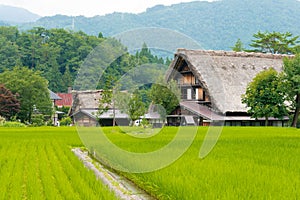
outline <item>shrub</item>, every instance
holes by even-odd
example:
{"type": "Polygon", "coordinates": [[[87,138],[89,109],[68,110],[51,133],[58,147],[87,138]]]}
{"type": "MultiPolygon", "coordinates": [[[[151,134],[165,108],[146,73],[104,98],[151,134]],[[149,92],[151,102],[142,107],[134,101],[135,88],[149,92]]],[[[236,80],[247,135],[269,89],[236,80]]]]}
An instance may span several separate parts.
{"type": "Polygon", "coordinates": [[[68,125],[72,124],[72,119],[70,117],[66,117],[64,118],[60,121],[60,125],[63,126],[70,126],[68,125]]]}
{"type": "Polygon", "coordinates": [[[6,122],[1,126],[4,127],[26,127],[26,125],[20,122],[6,122]]]}
{"type": "Polygon", "coordinates": [[[45,125],[44,115],[42,114],[33,114],[31,120],[32,122],[31,126],[41,126],[45,125]]]}
{"type": "Polygon", "coordinates": [[[148,120],[144,118],[143,118],[140,124],[140,126],[141,124],[144,128],[149,127],[150,124],[148,120]]]}

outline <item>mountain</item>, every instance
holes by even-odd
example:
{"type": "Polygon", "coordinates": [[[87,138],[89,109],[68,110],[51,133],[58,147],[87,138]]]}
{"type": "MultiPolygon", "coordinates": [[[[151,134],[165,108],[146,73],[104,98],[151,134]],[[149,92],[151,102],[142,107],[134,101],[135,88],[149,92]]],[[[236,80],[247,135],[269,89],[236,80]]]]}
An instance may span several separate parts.
{"type": "Polygon", "coordinates": [[[32,22],[37,20],[41,17],[39,15],[32,13],[25,9],[16,7],[8,6],[4,5],[0,5],[0,21],[4,22],[3,23],[7,22],[12,23],[21,23],[32,22]]]}
{"type": "Polygon", "coordinates": [[[132,29],[144,27],[155,27],[166,28],[181,32],[196,40],[205,49],[220,49],[227,50],[234,45],[239,37],[246,46],[250,44],[253,34],[259,31],[268,31],[291,32],[295,35],[300,35],[300,2],[297,0],[219,0],[221,1],[208,2],[200,1],[176,4],[169,6],[160,5],[147,9],[147,11],[139,14],[121,13],[114,13],[103,16],[96,16],[91,18],[87,18],[82,16],[73,17],[60,15],[42,18],[33,23],[26,24],[21,28],[30,28],[36,26],[42,26],[46,28],[64,28],[77,30],[81,30],[89,34],[96,35],[100,32],[105,36],[112,36],[115,34],[132,29]]]}

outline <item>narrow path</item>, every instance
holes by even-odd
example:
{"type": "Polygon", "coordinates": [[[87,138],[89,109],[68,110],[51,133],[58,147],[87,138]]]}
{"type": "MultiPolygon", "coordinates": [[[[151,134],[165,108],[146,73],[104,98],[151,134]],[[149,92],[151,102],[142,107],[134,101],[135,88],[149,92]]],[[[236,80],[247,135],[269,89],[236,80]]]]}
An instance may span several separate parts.
{"type": "Polygon", "coordinates": [[[102,165],[98,162],[96,162],[87,154],[89,153],[79,148],[75,148],[71,150],[83,163],[86,167],[94,172],[97,178],[98,178],[113,191],[115,192],[116,196],[120,198],[120,199],[129,200],[153,200],[154,198],[152,197],[133,183],[127,179],[109,170],[102,165]]]}

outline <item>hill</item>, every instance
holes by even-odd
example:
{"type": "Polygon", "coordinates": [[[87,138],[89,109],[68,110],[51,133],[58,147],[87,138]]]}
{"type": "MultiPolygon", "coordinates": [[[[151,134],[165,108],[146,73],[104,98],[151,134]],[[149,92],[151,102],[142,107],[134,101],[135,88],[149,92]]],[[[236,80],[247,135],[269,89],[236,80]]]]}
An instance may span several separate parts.
{"type": "Polygon", "coordinates": [[[8,6],[4,5],[0,5],[0,21],[12,23],[21,23],[32,22],[37,20],[41,17],[40,16],[29,11],[25,9],[17,7],[8,6]]]}
{"type": "Polygon", "coordinates": [[[22,26],[22,28],[30,28],[36,26],[42,26],[48,28],[61,28],[81,30],[89,34],[96,35],[100,32],[105,36],[111,36],[115,34],[135,28],[148,27],[162,27],[178,31],[187,35],[199,42],[204,49],[219,49],[228,50],[236,42],[237,38],[241,39],[245,45],[251,43],[252,35],[258,31],[277,31],[284,32],[289,31],[296,35],[300,35],[300,27],[298,26],[300,19],[300,2],[297,0],[220,0],[222,1],[206,2],[202,1],[176,4],[169,6],[160,5],[147,9],[147,11],[139,14],[121,13],[114,13],[103,16],[97,16],[90,18],[80,16],[74,17],[59,15],[51,17],[45,17],[38,20],[34,23],[30,23],[22,26]]]}

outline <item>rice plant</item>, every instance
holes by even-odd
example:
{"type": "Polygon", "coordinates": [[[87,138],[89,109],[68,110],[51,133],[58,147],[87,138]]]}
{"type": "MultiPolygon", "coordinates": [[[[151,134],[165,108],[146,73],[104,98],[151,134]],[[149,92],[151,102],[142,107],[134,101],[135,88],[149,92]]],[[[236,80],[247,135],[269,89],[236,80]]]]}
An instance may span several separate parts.
{"type": "MultiPolygon", "coordinates": [[[[149,173],[132,174],[128,173],[122,173],[154,196],[160,199],[296,199],[300,197],[300,130],[285,128],[265,128],[235,127],[225,127],[217,144],[211,153],[203,159],[199,159],[199,151],[208,128],[199,128],[197,136],[190,148],[183,156],[171,165],[163,169],[149,173]]],[[[123,133],[109,133],[109,127],[106,132],[111,141],[122,148],[136,152],[144,152],[153,151],[154,147],[160,148],[161,144],[165,144],[171,140],[174,136],[174,128],[164,128],[163,134],[159,134],[149,139],[133,138],[123,133]]]]}
{"type": "Polygon", "coordinates": [[[71,146],[83,146],[77,134],[76,129],[71,127],[61,128],[48,127],[36,128],[4,128],[0,127],[0,199],[92,199],[116,199],[113,193],[97,179],[94,174],[86,169],[82,163],[71,151],[71,146]]]}

